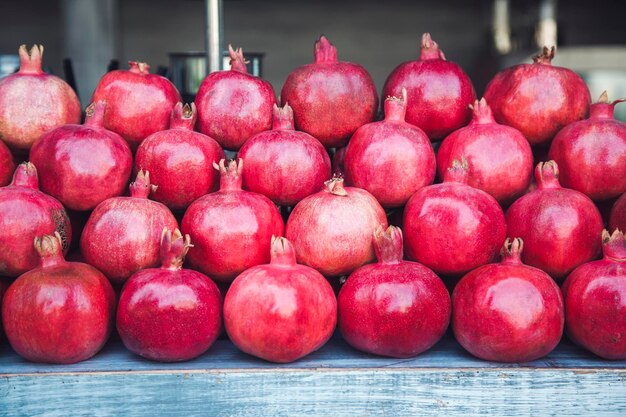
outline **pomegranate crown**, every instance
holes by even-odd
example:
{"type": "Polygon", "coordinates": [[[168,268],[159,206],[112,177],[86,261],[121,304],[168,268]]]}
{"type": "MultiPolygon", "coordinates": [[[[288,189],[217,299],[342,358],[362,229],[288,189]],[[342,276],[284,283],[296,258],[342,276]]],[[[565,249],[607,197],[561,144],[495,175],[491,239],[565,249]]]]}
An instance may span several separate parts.
{"type": "Polygon", "coordinates": [[[553,160],[545,162],[539,162],[535,169],[535,179],[537,183],[539,189],[561,188],[559,180],[559,171],[557,163],[553,160]]]}
{"type": "Polygon", "coordinates": [[[604,257],[615,261],[622,262],[626,262],[626,240],[623,232],[619,229],[615,229],[611,235],[608,230],[604,229],[602,233],[603,251],[604,257]]]}
{"type": "Polygon", "coordinates": [[[243,51],[241,47],[237,49],[233,49],[232,45],[228,44],[229,51],[231,70],[237,71],[243,73],[248,73],[246,65],[250,62],[244,59],[243,51]]]}
{"type": "Polygon", "coordinates": [[[20,60],[20,66],[19,73],[26,74],[39,74],[43,72],[42,67],[42,58],[44,49],[43,45],[33,45],[29,53],[27,49],[27,46],[23,44],[19,48],[18,52],[20,60]]]}
{"type": "Polygon", "coordinates": [[[186,255],[189,249],[194,246],[190,242],[190,236],[187,234],[183,237],[179,229],[175,229],[173,232],[166,227],[163,230],[161,237],[161,245],[160,249],[162,268],[176,270],[181,269],[186,255]]]}
{"type": "Polygon", "coordinates": [[[606,91],[605,89],[601,94],[598,100],[595,104],[608,104],[612,106],[614,106],[619,103],[624,102],[626,101],[626,98],[623,98],[617,99],[611,102],[609,102],[607,89],[606,91]]]}
{"type": "Polygon", "coordinates": [[[34,164],[28,161],[20,163],[14,172],[11,184],[11,186],[25,187],[35,189],[39,189],[38,174],[37,170],[34,164]]]}
{"type": "Polygon", "coordinates": [[[275,104],[274,103],[273,109],[273,113],[272,130],[294,130],[294,117],[292,109],[287,102],[286,102],[282,108],[275,104]]]}
{"type": "Polygon", "coordinates": [[[196,108],[195,103],[192,102],[191,104],[187,103],[178,102],[172,110],[170,118],[170,129],[180,129],[193,130],[196,122],[197,116],[197,112],[196,108]]]}
{"type": "Polygon", "coordinates": [[[546,46],[544,46],[541,52],[537,55],[532,58],[534,63],[539,64],[551,65],[551,62],[555,56],[556,49],[555,45],[550,48],[546,46]]]}
{"type": "Polygon", "coordinates": [[[130,184],[130,193],[131,197],[136,198],[148,198],[149,194],[157,190],[157,185],[151,184],[150,179],[149,171],[140,170],[138,173],[134,182],[130,184]]]}
{"type": "Polygon", "coordinates": [[[401,90],[401,96],[388,96],[384,103],[384,111],[386,120],[399,120],[404,121],[405,119],[407,103],[407,90],[403,87],[401,90]]]}
{"type": "Polygon", "coordinates": [[[439,46],[431,37],[429,32],[423,34],[421,39],[421,43],[420,60],[426,60],[437,59],[446,60],[444,53],[440,50],[439,46]]]}
{"type": "Polygon", "coordinates": [[[521,263],[521,255],[523,251],[523,242],[522,238],[506,238],[500,253],[503,261],[506,262],[521,263]]]}
{"type": "Polygon", "coordinates": [[[347,196],[348,194],[344,187],[344,179],[339,175],[334,175],[331,179],[324,182],[325,187],[327,191],[334,195],[339,196],[347,196]]]}
{"type": "Polygon", "coordinates": [[[375,230],[373,234],[373,243],[377,258],[379,263],[392,264],[396,264],[401,262],[403,258],[403,243],[402,232],[400,228],[395,226],[390,226],[385,229],[384,225],[379,225],[375,230]]]}
{"type": "Polygon", "coordinates": [[[270,263],[273,265],[278,265],[291,266],[296,264],[296,258],[295,249],[292,243],[287,239],[285,237],[273,235],[271,239],[271,259],[270,263]]]}
{"type": "Polygon", "coordinates": [[[34,247],[40,258],[40,266],[45,267],[52,266],[64,261],[63,252],[63,239],[58,231],[55,231],[53,235],[44,235],[40,237],[38,236],[34,238],[34,247]]]}
{"type": "Polygon", "coordinates": [[[225,159],[221,159],[219,163],[220,164],[213,162],[213,167],[220,172],[220,191],[229,190],[241,190],[242,186],[243,159],[239,158],[238,160],[233,159],[228,161],[228,166],[225,159]]]}
{"type": "Polygon", "coordinates": [[[128,64],[130,68],[129,71],[138,74],[149,74],[150,65],[145,62],[137,61],[128,61],[128,64]]]}
{"type": "Polygon", "coordinates": [[[460,161],[457,159],[453,160],[450,167],[445,171],[443,182],[456,182],[464,184],[467,184],[469,172],[469,165],[467,159],[463,156],[460,161]]]}
{"type": "Polygon", "coordinates": [[[484,97],[479,100],[475,100],[473,104],[469,104],[468,106],[472,111],[472,124],[482,124],[495,123],[493,113],[485,98],[484,97]]]}
{"type": "Polygon", "coordinates": [[[337,52],[336,47],[324,36],[326,35],[321,35],[319,39],[316,42],[314,48],[314,55],[315,63],[328,62],[337,62],[337,52]]]}

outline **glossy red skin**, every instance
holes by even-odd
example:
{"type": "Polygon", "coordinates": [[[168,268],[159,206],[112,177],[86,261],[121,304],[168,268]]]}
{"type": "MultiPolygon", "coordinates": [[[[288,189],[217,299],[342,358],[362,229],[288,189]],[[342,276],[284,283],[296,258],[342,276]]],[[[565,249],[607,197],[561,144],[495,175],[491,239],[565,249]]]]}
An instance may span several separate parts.
{"type": "Polygon", "coordinates": [[[615,202],[612,208],[610,213],[609,224],[611,231],[618,229],[622,231],[626,231],[626,192],[615,202]]]}
{"type": "Polygon", "coordinates": [[[564,321],[563,299],[560,290],[554,281],[541,270],[521,264],[509,264],[501,263],[482,266],[463,277],[455,288],[452,297],[452,325],[456,339],[471,354],[485,360],[503,362],[526,362],[538,359],[548,354],[557,346],[563,333],[564,321]]]}
{"type": "Polygon", "coordinates": [[[344,196],[333,195],[326,189],[307,197],[297,204],[291,213],[287,222],[285,236],[295,247],[298,262],[316,269],[326,276],[339,276],[349,274],[360,266],[375,260],[375,254],[372,242],[372,234],[377,227],[381,225],[386,228],[388,223],[384,210],[372,195],[366,191],[355,187],[344,187],[348,195],[344,196]]]}
{"type": "Polygon", "coordinates": [[[580,192],[563,188],[536,190],[523,196],[510,206],[506,214],[508,236],[522,238],[526,247],[521,257],[524,263],[538,268],[546,272],[556,280],[561,281],[575,268],[583,263],[593,260],[600,254],[601,242],[600,236],[603,228],[603,222],[598,210],[590,199],[580,192]]]}
{"type": "Polygon", "coordinates": [[[506,225],[504,215],[496,200],[485,192],[463,184],[454,182],[445,182],[420,189],[410,199],[405,207],[403,220],[405,243],[405,252],[408,258],[416,261],[432,269],[435,273],[454,276],[459,276],[480,266],[493,261],[497,256],[506,236],[506,225]]]}
{"type": "Polygon", "coordinates": [[[537,63],[533,64],[521,64],[506,69],[498,73],[490,82],[486,88],[484,97],[491,106],[496,120],[499,123],[511,126],[522,132],[531,145],[548,144],[561,128],[587,116],[589,110],[590,100],[589,90],[580,76],[568,69],[547,64],[537,63]]]}
{"type": "Polygon", "coordinates": [[[198,272],[190,270],[171,270],[162,268],[141,270],[129,278],[124,287],[119,302],[117,313],[117,329],[126,348],[135,353],[148,359],[168,362],[190,360],[204,353],[214,342],[220,333],[222,301],[218,288],[209,278],[198,272]]]}
{"type": "Polygon", "coordinates": [[[269,198],[278,205],[285,206],[293,206],[304,198],[320,190],[331,173],[331,165],[330,158],[324,147],[317,139],[306,133],[293,130],[272,130],[257,134],[248,140],[239,151],[238,157],[243,159],[245,163],[245,168],[243,172],[243,187],[248,190],[262,194],[269,198]]]}
{"type": "Polygon", "coordinates": [[[571,188],[583,193],[595,201],[602,201],[617,197],[626,191],[626,123],[612,118],[612,105],[605,103],[597,103],[592,105],[592,114],[591,118],[572,123],[560,130],[553,140],[549,154],[549,158],[556,161],[559,167],[559,180],[564,187],[571,188]],[[610,116],[606,114],[593,115],[596,106],[611,106],[610,116]]]}
{"type": "Polygon", "coordinates": [[[226,296],[224,303],[224,324],[231,341],[242,351],[268,361],[283,363],[292,362],[322,347],[331,336],[336,326],[337,308],[335,296],[331,287],[324,277],[311,268],[301,265],[270,265],[256,266],[245,271],[234,280],[226,296]]]}
{"type": "Polygon", "coordinates": [[[451,311],[450,296],[443,282],[429,269],[417,263],[404,261],[397,264],[384,264],[380,263],[363,266],[352,273],[340,290],[338,301],[339,328],[344,339],[352,346],[363,351],[379,355],[403,358],[414,356],[429,349],[444,335],[449,323],[451,311]]]}
{"type": "Polygon", "coordinates": [[[623,319],[626,315],[626,260],[605,259],[583,264],[574,270],[567,278],[563,284],[563,293],[565,301],[566,321],[568,335],[574,342],[604,359],[621,360],[626,359],[626,340],[623,336],[626,332],[626,325],[623,319]]]}
{"type": "Polygon", "coordinates": [[[80,249],[87,263],[99,269],[114,283],[123,283],[134,273],[141,269],[159,266],[160,256],[160,241],[164,227],[173,230],[178,229],[178,223],[168,208],[163,204],[143,198],[123,197],[116,197],[104,201],[95,208],[83,230],[80,243],[80,249]]]}
{"type": "Polygon", "coordinates": [[[181,233],[190,235],[194,246],[190,248],[187,259],[192,266],[217,281],[229,282],[245,270],[253,266],[269,262],[270,258],[270,242],[273,235],[282,236],[284,232],[284,223],[276,206],[266,197],[260,194],[241,190],[223,190],[201,197],[189,206],[181,224],[181,233]]]}
{"type": "Polygon", "coordinates": [[[123,137],[134,151],[144,139],[153,133],[167,129],[169,125],[171,112],[175,105],[181,101],[181,97],[175,86],[166,78],[155,74],[149,74],[145,68],[144,72],[129,70],[116,70],[109,72],[102,77],[92,96],[92,102],[106,100],[107,106],[104,121],[104,127],[115,132],[123,137]]]}
{"type": "Polygon", "coordinates": [[[10,183],[16,166],[12,156],[11,152],[8,148],[4,143],[0,141],[0,187],[4,187],[10,183]]]}
{"type": "Polygon", "coordinates": [[[205,135],[185,129],[171,129],[152,134],[143,141],[136,152],[135,165],[137,171],[142,169],[150,172],[151,181],[159,187],[150,196],[155,200],[161,202],[173,210],[180,210],[185,209],[194,201],[204,195],[217,190],[219,186],[219,173],[213,169],[212,164],[217,163],[224,158],[224,152],[216,141],[205,135]]]}
{"type": "Polygon", "coordinates": [[[378,105],[378,97],[375,85],[370,75],[361,65],[348,62],[338,61],[334,62],[321,62],[300,66],[290,73],[281,91],[281,100],[283,104],[288,103],[293,109],[296,129],[306,132],[318,139],[326,147],[340,147],[345,146],[353,133],[361,126],[374,120],[378,105]]]}
{"type": "Polygon", "coordinates": [[[454,159],[459,160],[463,157],[467,159],[469,167],[468,185],[486,192],[492,196],[501,204],[506,206],[511,203],[528,189],[532,177],[533,167],[533,155],[527,140],[520,132],[513,128],[495,123],[472,124],[455,131],[445,138],[440,147],[437,154],[437,167],[439,178],[443,178],[445,172],[454,159]]]}
{"type": "Polygon", "coordinates": [[[55,266],[34,269],[21,276],[10,286],[5,295],[2,307],[2,316],[5,332],[12,347],[19,355],[32,362],[58,363],[67,364],[89,359],[103,347],[109,336],[114,325],[115,307],[115,295],[110,284],[104,275],[91,266],[82,263],[66,262],[55,266]]]}
{"type": "Polygon", "coordinates": [[[417,190],[433,182],[436,170],[436,163],[434,151],[428,138],[424,132],[412,125],[400,120],[386,120],[363,125],[354,133],[347,148],[344,162],[346,183],[352,186],[365,189],[373,195],[384,208],[394,208],[404,205],[417,190]]]}
{"type": "Polygon", "coordinates": [[[70,86],[59,77],[41,72],[41,61],[39,61],[39,69],[32,73],[15,73],[0,79],[0,139],[10,147],[15,153],[27,153],[33,144],[44,134],[50,130],[66,124],[79,123],[81,115],[81,107],[77,96],[70,86]]]}
{"type": "Polygon", "coordinates": [[[195,101],[198,111],[198,118],[197,127],[199,131],[213,138],[225,149],[236,151],[243,145],[245,141],[254,135],[271,128],[272,124],[272,109],[276,102],[276,98],[272,85],[267,81],[255,76],[234,70],[216,72],[209,74],[200,85],[195,101]]]}
{"type": "Polygon", "coordinates": [[[36,189],[19,186],[7,186],[0,189],[0,249],[0,275],[16,277],[36,267],[39,262],[39,257],[33,246],[34,238],[45,234],[52,234],[56,231],[60,233],[64,241],[63,249],[66,254],[72,238],[72,228],[66,211],[58,200],[36,189]]]}
{"type": "MultiPolygon", "coordinates": [[[[94,209],[98,204],[109,198],[123,194],[127,187],[132,169],[132,154],[129,147],[121,137],[115,133],[97,126],[75,125],[65,125],[49,132],[34,144],[30,152],[30,160],[39,170],[41,190],[60,200],[69,209],[81,211],[94,209]]],[[[107,104],[107,115],[109,109],[107,104]]]]}
{"type": "Polygon", "coordinates": [[[383,97],[394,96],[399,97],[403,87],[407,90],[407,106],[406,121],[422,129],[432,141],[441,139],[453,131],[465,125],[469,122],[471,115],[468,105],[475,101],[476,95],[470,79],[460,66],[456,63],[439,59],[425,59],[405,62],[396,67],[386,79],[382,92],[383,97]]]}

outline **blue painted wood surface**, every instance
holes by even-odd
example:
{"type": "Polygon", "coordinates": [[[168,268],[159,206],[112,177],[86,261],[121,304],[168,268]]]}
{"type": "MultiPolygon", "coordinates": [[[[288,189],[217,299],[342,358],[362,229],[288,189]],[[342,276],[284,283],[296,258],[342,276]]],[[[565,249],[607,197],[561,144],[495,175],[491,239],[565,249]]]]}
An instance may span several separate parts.
{"type": "Polygon", "coordinates": [[[568,415],[577,416],[626,415],[626,361],[603,361],[565,341],[545,359],[523,364],[503,364],[480,361],[467,354],[451,337],[447,337],[428,352],[415,358],[402,360],[371,356],[354,350],[336,337],[319,351],[293,364],[275,365],[241,353],[228,340],[220,340],[206,353],[194,361],[171,364],[150,362],[128,352],[118,340],[110,342],[95,358],[73,365],[32,364],[22,360],[6,345],[0,346],[0,416],[142,415],[193,416],[197,415],[222,416],[330,416],[509,415],[568,415]]]}

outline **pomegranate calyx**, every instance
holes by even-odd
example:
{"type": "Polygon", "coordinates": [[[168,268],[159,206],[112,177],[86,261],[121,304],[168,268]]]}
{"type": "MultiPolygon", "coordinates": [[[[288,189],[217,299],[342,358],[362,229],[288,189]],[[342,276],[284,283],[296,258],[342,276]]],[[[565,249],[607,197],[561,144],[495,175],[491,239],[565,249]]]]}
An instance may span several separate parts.
{"type": "Polygon", "coordinates": [[[522,264],[521,255],[523,251],[523,242],[522,238],[506,238],[506,239],[501,250],[502,263],[517,264],[522,264]]]}
{"type": "Polygon", "coordinates": [[[614,119],[614,106],[622,102],[626,101],[626,97],[609,102],[608,95],[606,89],[600,96],[597,102],[591,104],[590,109],[590,114],[589,118],[614,119]]]}
{"type": "Polygon", "coordinates": [[[446,60],[444,53],[439,49],[439,45],[431,38],[430,33],[424,33],[422,36],[421,43],[420,60],[431,60],[435,59],[446,60]]]}
{"type": "Polygon", "coordinates": [[[388,96],[385,101],[384,108],[385,120],[405,121],[406,111],[407,96],[407,92],[406,88],[402,88],[400,97],[394,96],[388,96]]]}
{"type": "Polygon", "coordinates": [[[479,100],[476,100],[473,104],[467,105],[472,111],[472,120],[469,125],[482,124],[491,124],[496,123],[491,107],[487,103],[484,97],[479,100]]]}
{"type": "Polygon", "coordinates": [[[314,46],[314,55],[315,63],[330,62],[337,62],[337,51],[335,46],[322,34],[314,46]]]}
{"type": "Polygon", "coordinates": [[[34,44],[31,49],[29,53],[26,46],[27,45],[21,45],[18,52],[20,60],[20,67],[18,72],[22,74],[39,74],[43,73],[42,66],[42,58],[44,49],[43,45],[38,45],[34,44]]]}
{"type": "Polygon", "coordinates": [[[460,161],[456,159],[452,161],[451,165],[444,174],[443,182],[455,182],[463,184],[468,184],[469,169],[469,165],[467,159],[463,156],[460,161]]]}
{"type": "Polygon", "coordinates": [[[285,238],[281,236],[277,236],[273,235],[271,239],[271,258],[270,263],[275,266],[292,266],[296,264],[296,256],[295,249],[290,241],[285,238]]]}
{"type": "Polygon", "coordinates": [[[403,258],[403,240],[401,228],[394,226],[389,226],[386,230],[383,225],[379,225],[373,233],[373,243],[378,262],[382,264],[397,264],[402,262],[403,258]]]}
{"type": "Polygon", "coordinates": [[[44,268],[54,266],[65,262],[63,255],[63,240],[58,231],[55,231],[54,235],[44,235],[40,237],[38,235],[34,240],[34,247],[40,258],[40,267],[44,268]]]}
{"type": "Polygon", "coordinates": [[[555,189],[562,188],[559,181],[559,171],[558,166],[556,162],[552,160],[545,162],[539,162],[535,169],[535,179],[540,190],[547,189],[555,189]]]}
{"type": "Polygon", "coordinates": [[[247,74],[248,72],[246,64],[250,62],[244,59],[243,51],[241,47],[235,50],[230,43],[228,47],[230,59],[231,71],[235,71],[247,74]]]}
{"type": "Polygon", "coordinates": [[[329,180],[325,181],[324,184],[326,186],[326,190],[332,194],[338,196],[347,196],[348,194],[344,187],[344,179],[339,176],[334,176],[329,180]]]}
{"type": "Polygon", "coordinates": [[[547,65],[552,65],[551,62],[555,55],[556,49],[554,45],[550,48],[544,46],[541,52],[537,55],[532,57],[534,64],[547,65]]]}
{"type": "Polygon", "coordinates": [[[162,265],[162,269],[177,270],[181,269],[186,255],[191,247],[194,247],[190,242],[190,236],[188,233],[183,237],[179,229],[175,229],[173,232],[166,227],[163,230],[161,238],[160,255],[162,265]]]}
{"type": "Polygon", "coordinates": [[[273,113],[272,130],[294,130],[294,122],[293,109],[286,102],[282,108],[275,104],[274,103],[273,109],[273,113]]]}
{"type": "Polygon", "coordinates": [[[145,75],[149,74],[150,65],[145,62],[135,61],[129,61],[128,64],[130,68],[129,71],[133,73],[145,75]]]}
{"type": "Polygon", "coordinates": [[[602,233],[603,251],[604,257],[605,259],[619,262],[626,262],[626,239],[623,232],[616,228],[611,235],[608,230],[604,229],[602,233]]]}
{"type": "Polygon", "coordinates": [[[178,102],[173,109],[171,114],[170,121],[170,129],[178,129],[193,130],[196,123],[197,113],[195,103],[192,102],[191,104],[187,103],[178,102]]]}
{"type": "Polygon", "coordinates": [[[142,198],[146,199],[149,197],[150,193],[156,191],[158,185],[150,184],[150,176],[148,171],[140,170],[136,177],[135,181],[130,184],[130,196],[133,198],[142,198]]]}
{"type": "Polygon", "coordinates": [[[15,169],[12,180],[10,184],[12,186],[24,187],[39,190],[38,175],[35,165],[30,162],[23,162],[15,169]]]}
{"type": "Polygon", "coordinates": [[[222,158],[218,164],[213,161],[213,167],[220,172],[220,191],[229,190],[242,190],[242,184],[243,159],[239,158],[238,160],[233,159],[228,161],[228,166],[226,166],[226,160],[222,158]]]}
{"type": "Polygon", "coordinates": [[[101,100],[91,103],[85,110],[85,121],[83,125],[104,128],[104,118],[106,107],[106,100],[101,100]]]}

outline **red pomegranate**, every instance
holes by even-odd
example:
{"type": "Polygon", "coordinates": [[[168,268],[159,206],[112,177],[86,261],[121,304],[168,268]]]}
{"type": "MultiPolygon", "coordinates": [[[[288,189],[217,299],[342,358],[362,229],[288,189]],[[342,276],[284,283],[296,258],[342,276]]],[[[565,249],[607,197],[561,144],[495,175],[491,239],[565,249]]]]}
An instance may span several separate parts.
{"type": "Polygon", "coordinates": [[[533,58],[534,64],[519,64],[499,72],[489,83],[483,95],[492,108],[496,121],[513,127],[522,132],[531,145],[547,145],[561,128],[586,116],[590,105],[590,92],[581,77],[569,69],[552,65],[551,62],[555,54],[555,48],[544,47],[542,52],[533,58]]]}
{"type": "Polygon", "coordinates": [[[281,236],[284,231],[284,223],[276,206],[266,197],[257,193],[242,190],[243,159],[233,160],[226,166],[224,159],[214,166],[220,173],[220,190],[202,197],[191,204],[184,215],[181,225],[183,233],[190,235],[194,245],[190,250],[187,258],[192,266],[217,281],[230,282],[238,275],[250,267],[268,262],[270,258],[270,240],[272,235],[281,236]]]}
{"type": "Polygon", "coordinates": [[[294,111],[296,128],[308,133],[316,138],[326,147],[340,147],[346,145],[351,135],[361,126],[374,120],[378,105],[378,97],[375,85],[369,73],[359,64],[337,60],[337,49],[322,35],[315,44],[314,50],[315,62],[297,68],[290,73],[281,91],[281,102],[290,104],[294,111]]]}
{"type": "Polygon", "coordinates": [[[36,165],[41,178],[41,187],[43,191],[57,198],[69,209],[81,211],[91,210],[104,200],[122,194],[127,186],[132,168],[132,154],[127,144],[119,135],[103,127],[103,119],[108,111],[108,106],[104,101],[91,104],[86,110],[86,117],[84,125],[68,124],[50,131],[34,144],[30,152],[30,161],[36,165]]]}
{"type": "Polygon", "coordinates": [[[114,283],[123,283],[134,273],[140,269],[156,267],[159,263],[160,238],[164,227],[174,231],[178,226],[176,219],[164,204],[147,199],[150,193],[157,186],[151,185],[149,172],[140,171],[137,176],[135,182],[130,185],[130,197],[116,197],[108,199],[98,205],[91,214],[83,230],[80,243],[81,252],[87,262],[100,270],[114,283]]]}
{"type": "Polygon", "coordinates": [[[330,338],[335,328],[337,316],[337,303],[331,286],[321,274],[312,268],[297,264],[294,248],[287,239],[280,237],[271,237],[271,260],[269,264],[255,266],[245,271],[234,280],[224,300],[224,321],[226,330],[232,342],[240,349],[249,354],[272,362],[285,363],[295,361],[322,347],[330,338]]]}
{"type": "Polygon", "coordinates": [[[364,189],[371,193],[384,208],[394,208],[404,205],[416,190],[432,183],[435,177],[436,163],[433,147],[425,133],[420,129],[406,122],[405,118],[407,98],[406,89],[402,89],[402,97],[388,97],[384,103],[385,113],[385,120],[363,125],[354,133],[347,148],[344,164],[347,184],[364,189]]]}
{"type": "Polygon", "coordinates": [[[104,127],[117,133],[125,139],[133,150],[147,137],[153,133],[167,129],[170,122],[170,116],[175,104],[181,101],[181,97],[175,86],[166,78],[156,74],[149,74],[150,65],[143,62],[129,61],[130,70],[115,70],[103,75],[92,96],[92,102],[103,100],[107,102],[107,110],[104,120],[104,127]]]}
{"type": "Polygon", "coordinates": [[[135,164],[136,170],[146,170],[150,172],[151,180],[159,186],[151,197],[155,200],[163,203],[173,210],[185,209],[194,201],[205,194],[218,190],[219,176],[216,171],[212,169],[212,164],[224,158],[224,152],[216,141],[205,135],[193,131],[196,120],[196,111],[195,104],[183,105],[180,101],[173,110],[169,129],[154,133],[146,138],[137,149],[135,164]]]}
{"type": "Polygon", "coordinates": [[[541,269],[549,274],[557,281],[564,279],[574,268],[583,263],[594,259],[600,254],[600,236],[603,226],[601,215],[596,207],[590,199],[578,191],[562,188],[559,182],[559,167],[553,160],[545,163],[539,163],[534,171],[538,188],[515,201],[508,210],[506,216],[509,237],[517,236],[523,239],[527,247],[522,256],[524,263],[541,269]]]}
{"type": "Polygon", "coordinates": [[[565,316],[568,335],[574,342],[604,359],[621,360],[626,359],[626,325],[623,319],[626,315],[626,299],[623,295],[626,288],[626,241],[623,233],[619,230],[615,230],[611,236],[608,231],[604,229],[602,236],[604,259],[583,264],[576,268],[567,278],[562,286],[565,303],[565,316]]]}
{"type": "Polygon", "coordinates": [[[229,44],[229,52],[231,60],[231,70],[214,72],[208,75],[201,84],[197,93],[195,103],[198,109],[198,129],[203,133],[213,138],[224,148],[235,151],[239,149],[247,139],[258,133],[270,129],[272,125],[272,109],[276,101],[275,93],[271,84],[267,81],[255,76],[248,74],[245,59],[241,48],[235,51],[229,44]]]}
{"type": "Polygon", "coordinates": [[[148,359],[166,362],[190,360],[204,353],[216,340],[221,330],[222,298],[217,286],[206,276],[198,272],[182,268],[185,255],[191,246],[189,235],[183,238],[178,229],[173,232],[164,228],[161,240],[161,268],[152,268],[140,270],[131,276],[125,284],[120,297],[117,313],[117,328],[124,345],[131,351],[148,359]]]}
{"type": "Polygon", "coordinates": [[[610,218],[609,220],[610,230],[618,229],[626,231],[626,192],[614,203],[610,212],[610,218]]]}
{"type": "Polygon", "coordinates": [[[382,91],[383,96],[400,96],[403,88],[407,89],[408,95],[406,121],[422,129],[432,141],[441,139],[453,131],[465,125],[470,119],[470,112],[467,106],[475,101],[476,97],[475,91],[470,79],[458,64],[446,60],[437,43],[432,40],[429,33],[424,33],[421,42],[421,52],[418,60],[404,62],[395,68],[387,78],[382,91]]]}
{"type": "Polygon", "coordinates": [[[595,201],[609,200],[626,192],[626,123],[615,119],[613,115],[615,105],[626,100],[620,99],[609,103],[607,94],[605,90],[600,97],[597,103],[590,105],[590,118],[572,123],[561,129],[554,139],[548,156],[558,164],[560,172],[560,181],[563,186],[580,191],[595,201]]]}
{"type": "Polygon", "coordinates": [[[287,222],[285,236],[295,247],[298,262],[314,268],[327,277],[347,275],[359,267],[376,259],[371,234],[380,226],[387,227],[388,223],[384,210],[372,195],[366,191],[355,187],[344,187],[343,179],[335,177],[325,183],[325,188],[320,192],[310,195],[295,206],[287,222]]]}
{"type": "Polygon", "coordinates": [[[502,250],[502,259],[500,263],[485,265],[474,270],[463,277],[455,288],[452,297],[452,327],[456,338],[463,347],[473,355],[485,360],[503,362],[525,362],[535,360],[547,355],[557,346],[563,333],[564,321],[563,297],[559,288],[549,275],[539,269],[524,265],[520,259],[523,247],[523,239],[507,239],[502,250]]]}
{"type": "Polygon", "coordinates": [[[434,272],[419,263],[403,261],[403,250],[402,233],[399,228],[391,226],[386,230],[380,227],[374,232],[374,245],[379,263],[361,266],[349,276],[339,293],[338,300],[338,326],[344,339],[352,346],[368,353],[401,358],[415,356],[431,348],[444,334],[450,321],[451,307],[450,296],[444,284],[434,272]]]}
{"type": "Polygon", "coordinates": [[[33,45],[29,55],[25,44],[19,47],[20,67],[18,72],[0,79],[0,139],[17,153],[27,153],[35,141],[48,131],[65,124],[79,123],[81,115],[81,107],[77,96],[70,86],[60,78],[43,72],[42,65],[43,45],[33,45]]]}
{"type": "Polygon", "coordinates": [[[0,187],[4,187],[10,183],[15,169],[15,165],[12,154],[4,142],[0,141],[0,187]]]}
{"type": "Polygon", "coordinates": [[[493,196],[501,205],[508,205],[527,190],[530,184],[533,168],[533,156],[531,148],[524,136],[514,128],[496,123],[490,108],[484,98],[472,105],[473,117],[469,125],[453,132],[444,139],[437,153],[437,164],[439,177],[443,178],[446,168],[456,159],[466,158],[469,164],[468,185],[482,190],[493,196]]]}
{"type": "Polygon", "coordinates": [[[444,176],[443,183],[425,187],[416,192],[409,200],[405,208],[403,221],[406,253],[409,258],[423,264],[439,274],[459,276],[494,260],[506,236],[506,225],[503,212],[495,199],[485,192],[467,185],[469,169],[466,159],[462,163],[455,159],[444,176]]]}
{"type": "Polygon", "coordinates": [[[33,164],[28,161],[19,165],[15,171],[12,182],[9,186],[0,188],[0,231],[0,275],[16,277],[36,267],[39,262],[39,257],[33,245],[33,241],[35,237],[58,232],[62,240],[62,249],[66,254],[71,241],[72,231],[69,218],[62,204],[57,200],[39,190],[37,170],[33,164]]]}
{"type": "Polygon", "coordinates": [[[290,105],[286,104],[282,109],[274,105],[272,130],[259,133],[249,139],[242,147],[237,155],[246,162],[246,168],[243,174],[243,187],[248,190],[265,195],[278,205],[285,206],[293,206],[305,197],[318,191],[322,188],[324,181],[330,176],[331,168],[330,158],[323,145],[316,139],[307,133],[294,130],[293,113],[290,105]]]}
{"type": "Polygon", "coordinates": [[[65,364],[78,362],[90,358],[100,350],[108,339],[114,324],[115,305],[116,301],[114,291],[105,276],[93,267],[83,263],[67,262],[63,259],[61,236],[57,233],[35,238],[34,245],[40,258],[39,266],[20,276],[7,290],[2,305],[2,321],[8,340],[15,351],[27,361],[65,364]]]}

